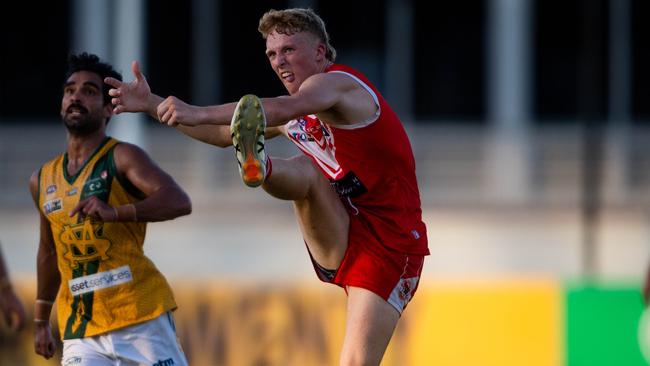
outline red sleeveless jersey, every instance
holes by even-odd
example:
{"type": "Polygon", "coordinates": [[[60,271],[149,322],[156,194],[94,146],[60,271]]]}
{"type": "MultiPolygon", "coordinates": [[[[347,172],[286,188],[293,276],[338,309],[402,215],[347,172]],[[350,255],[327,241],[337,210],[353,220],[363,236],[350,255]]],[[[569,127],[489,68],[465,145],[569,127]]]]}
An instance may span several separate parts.
{"type": "Polygon", "coordinates": [[[285,126],[285,131],[290,139],[306,154],[311,157],[330,181],[350,213],[359,217],[373,236],[386,246],[401,253],[425,255],[429,254],[427,242],[426,228],[421,217],[421,204],[415,171],[415,163],[410,142],[398,117],[373,85],[368,81],[364,75],[349,67],[334,63],[324,71],[346,74],[364,87],[373,98],[378,107],[376,114],[370,119],[347,126],[330,126],[322,122],[314,115],[305,116],[288,122],[285,126]]]}

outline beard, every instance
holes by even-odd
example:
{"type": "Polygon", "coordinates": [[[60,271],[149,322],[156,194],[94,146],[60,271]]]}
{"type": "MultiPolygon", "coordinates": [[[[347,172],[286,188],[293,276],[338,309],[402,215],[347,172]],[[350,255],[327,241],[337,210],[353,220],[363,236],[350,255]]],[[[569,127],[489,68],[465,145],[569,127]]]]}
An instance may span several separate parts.
{"type": "Polygon", "coordinates": [[[77,105],[75,106],[81,110],[81,114],[73,116],[72,115],[70,108],[63,114],[62,119],[66,128],[71,135],[82,137],[90,135],[102,128],[103,124],[103,116],[101,115],[101,111],[91,112],[82,106],[77,105]]]}

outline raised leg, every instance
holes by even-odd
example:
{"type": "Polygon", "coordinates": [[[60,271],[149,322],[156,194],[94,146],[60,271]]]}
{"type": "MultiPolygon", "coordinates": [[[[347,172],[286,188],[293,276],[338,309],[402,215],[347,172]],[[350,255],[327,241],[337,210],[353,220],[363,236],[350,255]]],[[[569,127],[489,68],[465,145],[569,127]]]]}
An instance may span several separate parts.
{"type": "Polygon", "coordinates": [[[294,209],[305,241],[312,255],[318,264],[327,269],[337,269],[341,262],[347,247],[349,223],[349,217],[338,197],[327,181],[307,157],[303,156],[286,159],[274,159],[270,163],[265,152],[264,139],[266,120],[262,104],[258,97],[249,94],[241,98],[234,112],[230,128],[236,155],[243,181],[252,188],[263,184],[264,189],[275,198],[294,201],[294,209]],[[269,168],[272,164],[271,176],[267,176],[269,168]]]}
{"type": "MultiPolygon", "coordinates": [[[[319,265],[327,269],[338,269],[348,245],[349,223],[348,213],[330,184],[307,156],[300,156],[288,159],[275,158],[268,161],[264,150],[264,131],[265,123],[263,110],[256,96],[244,96],[237,106],[231,126],[233,141],[244,181],[248,186],[256,186],[261,183],[264,190],[276,198],[293,201],[295,211],[303,236],[313,257],[319,265]],[[267,166],[273,166],[269,177],[267,170],[267,166]]],[[[399,318],[398,311],[377,295],[365,289],[356,287],[348,287],[348,304],[346,330],[340,361],[341,365],[379,365],[399,318]]]]}
{"type": "Polygon", "coordinates": [[[293,201],[295,213],[299,223],[304,239],[307,244],[312,255],[318,264],[328,269],[337,269],[347,249],[349,222],[348,214],[338,196],[328,182],[307,156],[298,156],[288,159],[272,159],[272,173],[262,186],[267,192],[276,198],[293,201]]]}

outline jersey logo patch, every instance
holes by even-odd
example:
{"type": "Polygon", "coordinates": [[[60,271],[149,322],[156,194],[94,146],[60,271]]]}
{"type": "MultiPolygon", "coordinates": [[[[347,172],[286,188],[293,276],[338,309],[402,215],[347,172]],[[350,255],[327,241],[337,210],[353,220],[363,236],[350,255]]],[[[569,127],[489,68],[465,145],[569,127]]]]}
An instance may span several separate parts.
{"type": "Polygon", "coordinates": [[[46,194],[48,194],[48,195],[53,193],[56,192],[57,188],[57,186],[53,184],[53,185],[48,186],[46,189],[46,194]]]}
{"type": "Polygon", "coordinates": [[[287,123],[286,128],[286,133],[289,138],[299,149],[312,158],[313,158],[323,172],[331,179],[339,179],[342,175],[342,169],[336,158],[336,150],[334,137],[327,125],[322,123],[316,116],[311,115],[295,119],[287,123]]]}
{"type": "Polygon", "coordinates": [[[84,263],[96,260],[105,260],[109,259],[107,252],[111,245],[110,241],[104,238],[99,234],[103,229],[103,225],[99,224],[93,225],[92,221],[88,219],[81,224],[68,226],[64,226],[63,231],[60,236],[61,242],[67,246],[67,250],[63,257],[68,260],[71,268],[74,269],[78,267],[80,263],[84,263]]]}
{"type": "Polygon", "coordinates": [[[95,178],[87,181],[84,186],[84,191],[88,192],[89,195],[98,195],[107,192],[107,184],[105,178],[95,178]]]}
{"type": "Polygon", "coordinates": [[[97,291],[133,281],[133,276],[129,266],[127,265],[109,271],[101,272],[72,279],[68,281],[69,288],[73,296],[81,295],[87,293],[97,291]]]}
{"type": "Polygon", "coordinates": [[[354,198],[359,196],[367,192],[367,189],[356,175],[354,172],[350,171],[342,178],[336,181],[332,181],[331,184],[332,186],[340,197],[347,197],[354,198]]]}
{"type": "Polygon", "coordinates": [[[55,212],[62,210],[62,200],[59,198],[57,198],[52,200],[45,202],[43,206],[45,214],[48,215],[55,212]]]}
{"type": "Polygon", "coordinates": [[[316,118],[312,118],[306,119],[302,117],[297,120],[299,128],[304,133],[300,134],[294,133],[294,138],[297,140],[313,142],[322,150],[326,150],[328,148],[333,148],[333,144],[331,140],[331,134],[325,125],[316,118]]]}

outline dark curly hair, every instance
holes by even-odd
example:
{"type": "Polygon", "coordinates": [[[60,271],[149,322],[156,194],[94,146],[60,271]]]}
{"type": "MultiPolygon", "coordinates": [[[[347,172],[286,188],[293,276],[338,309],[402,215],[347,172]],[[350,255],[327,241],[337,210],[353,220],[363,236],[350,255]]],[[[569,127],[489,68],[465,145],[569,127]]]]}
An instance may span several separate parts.
{"type": "MultiPolygon", "coordinates": [[[[64,83],[74,72],[87,71],[95,73],[99,75],[103,81],[105,77],[112,77],[121,81],[123,76],[118,72],[109,64],[101,61],[97,55],[84,52],[77,55],[71,54],[68,59],[68,68],[65,76],[64,83]]],[[[104,104],[110,103],[111,99],[108,93],[111,87],[103,82],[102,90],[104,97],[104,104]]]]}

